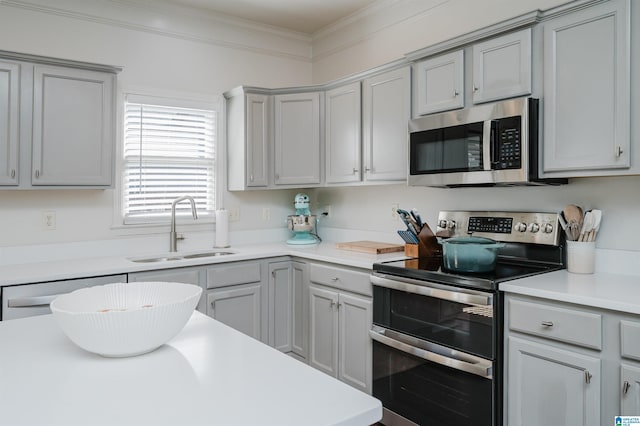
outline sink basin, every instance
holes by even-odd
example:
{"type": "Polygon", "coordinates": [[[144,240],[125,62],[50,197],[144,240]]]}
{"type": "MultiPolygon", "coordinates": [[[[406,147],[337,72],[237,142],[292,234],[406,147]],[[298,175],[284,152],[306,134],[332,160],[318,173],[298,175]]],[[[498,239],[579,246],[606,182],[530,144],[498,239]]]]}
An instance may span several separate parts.
{"type": "Polygon", "coordinates": [[[212,251],[208,252],[194,253],[182,255],[177,254],[173,255],[162,255],[146,257],[142,257],[128,258],[128,260],[138,263],[150,263],[170,261],[181,260],[196,259],[198,258],[215,257],[235,254],[234,252],[224,251],[212,251]]]}

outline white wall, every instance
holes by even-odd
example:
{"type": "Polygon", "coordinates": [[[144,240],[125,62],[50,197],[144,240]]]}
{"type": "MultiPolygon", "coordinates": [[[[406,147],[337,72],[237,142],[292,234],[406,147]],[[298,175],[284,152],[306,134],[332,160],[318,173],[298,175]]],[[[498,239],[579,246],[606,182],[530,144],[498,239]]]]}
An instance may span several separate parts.
{"type": "MultiPolygon", "coordinates": [[[[144,1],[113,2],[101,0],[36,0],[28,2],[0,2],[0,49],[4,50],[120,66],[124,68],[118,77],[118,94],[141,89],[152,93],[201,96],[221,96],[223,92],[241,84],[270,87],[309,84],[311,78],[310,37],[237,22],[221,21],[205,14],[194,14],[184,9],[159,9],[144,1]]],[[[20,191],[0,190],[0,247],[119,238],[121,232],[111,229],[115,190],[56,190],[20,191]],[[42,230],[42,213],[46,210],[56,211],[57,225],[55,230],[42,230]]],[[[224,207],[241,207],[241,220],[231,224],[231,230],[280,227],[291,210],[294,191],[274,191],[249,196],[224,193],[224,207]],[[271,221],[262,221],[262,209],[256,206],[271,208],[271,221]]]]}

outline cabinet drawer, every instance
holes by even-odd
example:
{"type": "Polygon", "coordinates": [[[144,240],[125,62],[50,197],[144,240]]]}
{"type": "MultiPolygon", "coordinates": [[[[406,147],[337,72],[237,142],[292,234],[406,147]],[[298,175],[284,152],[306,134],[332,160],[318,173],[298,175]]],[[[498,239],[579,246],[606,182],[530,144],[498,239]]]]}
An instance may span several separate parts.
{"type": "Polygon", "coordinates": [[[633,322],[624,320],[620,322],[621,338],[621,345],[620,352],[622,357],[636,360],[640,360],[640,322],[633,322]]]}
{"type": "Polygon", "coordinates": [[[356,271],[344,268],[330,266],[317,264],[310,264],[310,281],[316,283],[365,295],[372,296],[372,290],[369,273],[356,271]]]}
{"type": "Polygon", "coordinates": [[[564,342],[593,349],[602,350],[602,315],[577,310],[515,300],[509,300],[508,304],[509,312],[509,329],[564,342]]]}
{"type": "Polygon", "coordinates": [[[240,263],[225,264],[207,269],[207,288],[213,288],[239,284],[257,282],[261,281],[261,271],[259,262],[244,262],[240,263]]]}

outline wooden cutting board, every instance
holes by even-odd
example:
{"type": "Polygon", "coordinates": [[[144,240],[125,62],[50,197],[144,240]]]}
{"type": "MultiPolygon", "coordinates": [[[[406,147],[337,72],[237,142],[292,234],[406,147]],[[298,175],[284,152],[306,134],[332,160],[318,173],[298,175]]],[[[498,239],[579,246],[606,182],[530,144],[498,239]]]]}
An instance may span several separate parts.
{"type": "Polygon", "coordinates": [[[348,242],[336,243],[336,248],[346,250],[368,253],[375,254],[379,254],[396,252],[400,252],[404,251],[404,244],[398,244],[370,241],[355,241],[353,242],[348,242]]]}

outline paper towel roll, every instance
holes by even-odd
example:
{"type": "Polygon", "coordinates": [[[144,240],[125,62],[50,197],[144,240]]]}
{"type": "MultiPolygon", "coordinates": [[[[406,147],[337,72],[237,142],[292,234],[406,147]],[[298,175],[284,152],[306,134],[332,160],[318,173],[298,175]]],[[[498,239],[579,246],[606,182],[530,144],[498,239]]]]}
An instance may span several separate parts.
{"type": "Polygon", "coordinates": [[[229,247],[229,215],[227,209],[217,209],[216,212],[215,240],[215,247],[222,248],[229,247]]]}

